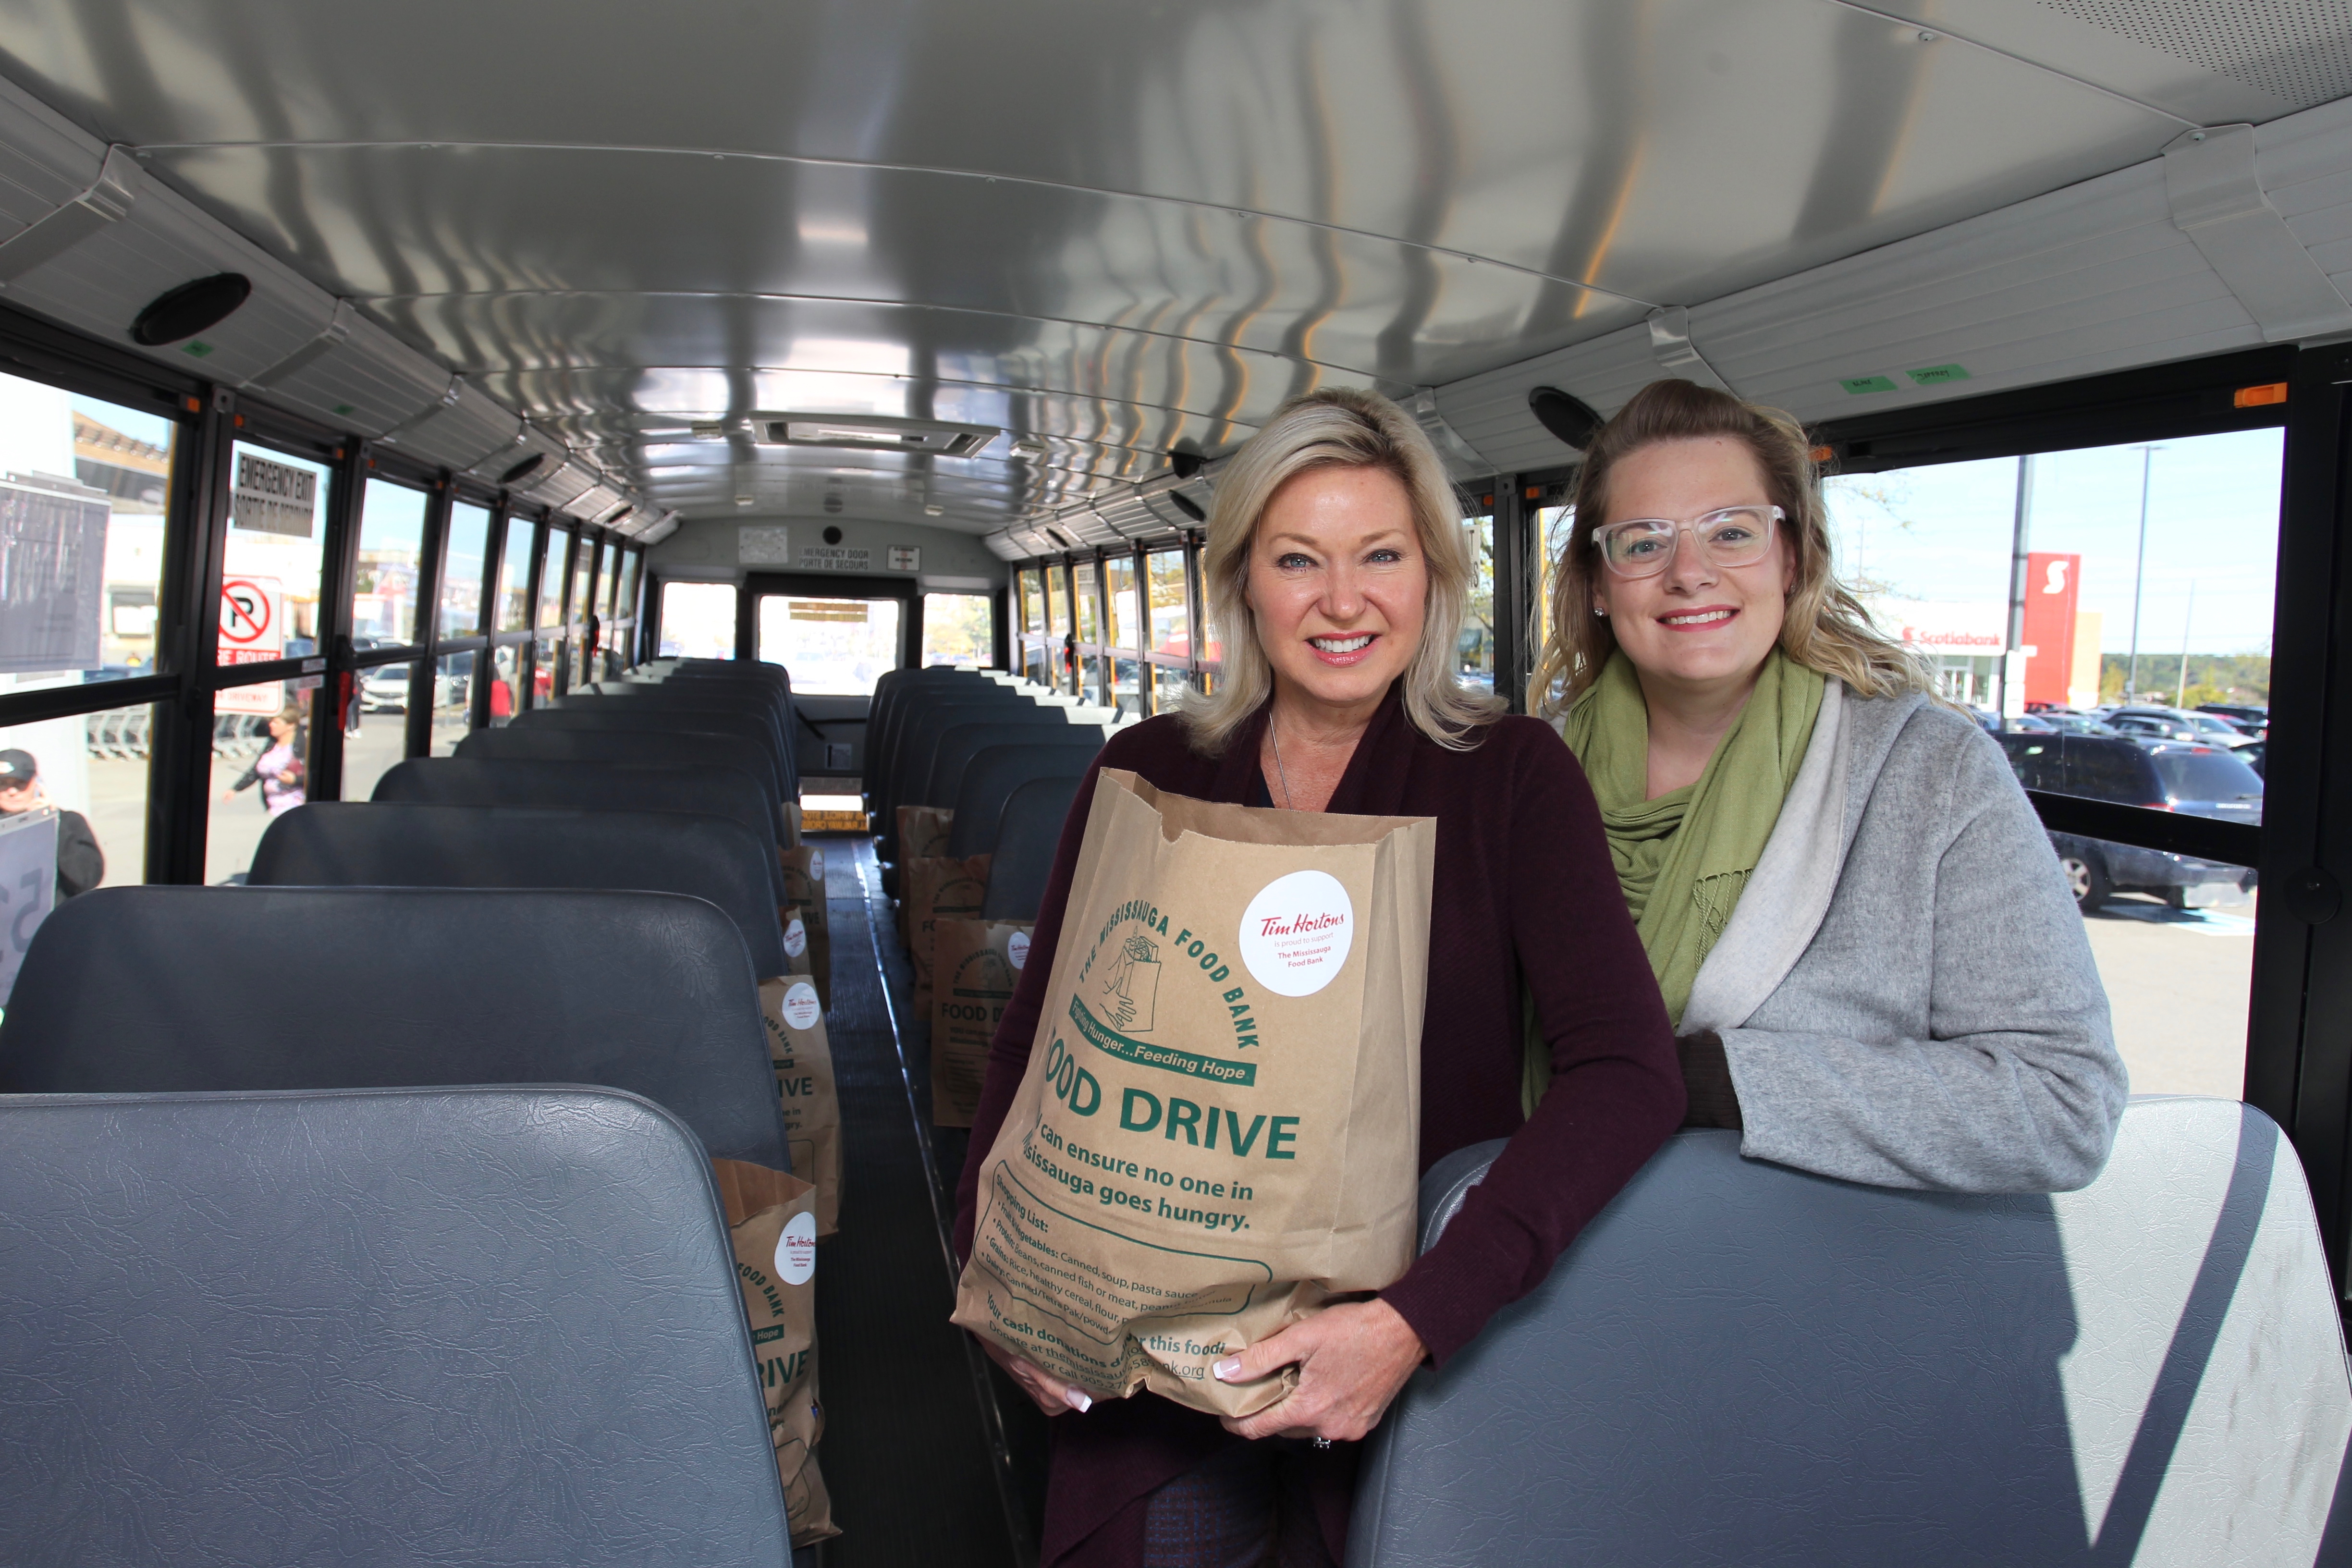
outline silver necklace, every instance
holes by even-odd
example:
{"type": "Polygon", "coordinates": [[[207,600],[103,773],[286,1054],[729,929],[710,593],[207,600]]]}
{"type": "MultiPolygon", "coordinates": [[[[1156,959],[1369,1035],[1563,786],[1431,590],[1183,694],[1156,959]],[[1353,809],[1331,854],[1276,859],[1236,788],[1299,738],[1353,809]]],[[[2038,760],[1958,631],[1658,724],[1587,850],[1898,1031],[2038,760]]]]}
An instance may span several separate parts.
{"type": "Polygon", "coordinates": [[[1284,766],[1279,747],[1278,731],[1271,710],[1269,713],[1268,731],[1277,766],[1277,773],[1283,787],[1285,809],[1295,809],[1286,778],[1286,771],[1284,766]]]}

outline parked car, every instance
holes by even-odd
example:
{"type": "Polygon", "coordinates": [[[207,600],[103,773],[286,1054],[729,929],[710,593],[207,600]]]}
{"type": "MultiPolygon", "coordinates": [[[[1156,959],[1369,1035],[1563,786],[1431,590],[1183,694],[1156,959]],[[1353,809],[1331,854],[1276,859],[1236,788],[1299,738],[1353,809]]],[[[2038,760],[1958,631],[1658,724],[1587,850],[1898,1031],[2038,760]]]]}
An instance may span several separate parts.
{"type": "MultiPolygon", "coordinates": [[[[2148,744],[2095,736],[1997,736],[2024,788],[2260,825],[2263,781],[2228,750],[2194,744],[2148,744]]],[[[2080,908],[2088,913],[2123,891],[2153,894],[2178,910],[2241,902],[2256,884],[2253,869],[2134,846],[2052,831],[2048,836],[2080,908]]]]}
{"type": "Polygon", "coordinates": [[[2231,754],[2242,762],[2259,776],[2266,777],[2266,739],[2237,749],[2231,754]]]}
{"type": "Polygon", "coordinates": [[[2123,738],[2122,733],[2094,715],[2071,710],[2051,710],[2036,715],[2055,731],[2066,734],[2117,739],[2123,738]]]}
{"type": "Polygon", "coordinates": [[[2156,738],[2196,742],[2212,745],[2234,747],[2247,743],[2252,737],[2224,717],[2211,713],[2142,704],[2117,708],[2107,718],[2108,724],[2127,733],[2152,733],[2156,726],[2169,726],[2169,732],[2156,738]],[[2142,721],[2136,725],[2127,725],[2126,721],[2142,721]]]}
{"type": "Polygon", "coordinates": [[[2119,710],[2107,714],[2104,721],[2117,733],[2131,740],[2147,742],[2196,742],[2200,734],[2194,726],[2166,713],[2139,710],[2119,710]]]}
{"type": "Polygon", "coordinates": [[[2213,714],[2234,722],[2247,733],[2258,739],[2265,738],[2269,721],[2267,706],[2254,704],[2208,703],[2198,705],[2197,711],[2213,714]]]}
{"type": "Polygon", "coordinates": [[[410,665],[378,666],[362,673],[359,692],[360,707],[362,712],[401,712],[405,710],[409,694],[410,665]]]}

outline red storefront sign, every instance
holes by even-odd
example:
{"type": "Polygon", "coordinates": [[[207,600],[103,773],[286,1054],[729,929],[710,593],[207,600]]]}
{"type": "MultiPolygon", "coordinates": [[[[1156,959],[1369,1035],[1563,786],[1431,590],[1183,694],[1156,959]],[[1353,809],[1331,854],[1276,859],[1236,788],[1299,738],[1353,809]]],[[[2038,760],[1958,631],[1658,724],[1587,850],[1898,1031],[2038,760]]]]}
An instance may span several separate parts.
{"type": "Polygon", "coordinates": [[[2031,552],[2028,557],[2023,620],[2023,644],[2032,650],[2026,663],[2025,701],[2066,706],[2073,668],[2081,557],[2077,554],[2031,552]]]}

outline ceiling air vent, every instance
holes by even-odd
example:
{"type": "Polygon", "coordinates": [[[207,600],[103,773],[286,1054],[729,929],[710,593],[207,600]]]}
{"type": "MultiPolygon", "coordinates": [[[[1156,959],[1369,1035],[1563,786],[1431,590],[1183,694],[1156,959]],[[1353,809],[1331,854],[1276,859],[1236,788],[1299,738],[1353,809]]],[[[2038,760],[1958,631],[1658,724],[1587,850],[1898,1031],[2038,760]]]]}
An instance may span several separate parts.
{"type": "Polygon", "coordinates": [[[953,457],[971,456],[1000,434],[998,427],[878,416],[791,414],[756,416],[751,422],[758,439],[766,444],[883,450],[953,457]]]}

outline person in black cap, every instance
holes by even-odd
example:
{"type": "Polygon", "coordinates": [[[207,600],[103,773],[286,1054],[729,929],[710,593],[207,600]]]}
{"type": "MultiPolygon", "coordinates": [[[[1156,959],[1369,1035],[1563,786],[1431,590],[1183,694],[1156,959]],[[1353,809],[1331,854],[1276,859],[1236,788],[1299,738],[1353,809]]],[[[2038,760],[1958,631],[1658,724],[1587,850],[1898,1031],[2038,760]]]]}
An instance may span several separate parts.
{"type": "MultiPolygon", "coordinates": [[[[57,861],[57,898],[61,901],[95,888],[103,879],[105,865],[101,850],[84,815],[58,807],[58,826],[57,861]]],[[[0,750],[0,815],[13,816],[45,805],[55,805],[39,784],[37,762],[29,752],[17,749],[0,750]]]]}

